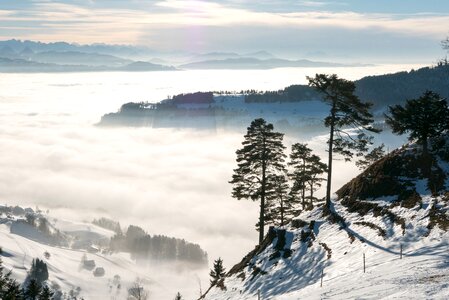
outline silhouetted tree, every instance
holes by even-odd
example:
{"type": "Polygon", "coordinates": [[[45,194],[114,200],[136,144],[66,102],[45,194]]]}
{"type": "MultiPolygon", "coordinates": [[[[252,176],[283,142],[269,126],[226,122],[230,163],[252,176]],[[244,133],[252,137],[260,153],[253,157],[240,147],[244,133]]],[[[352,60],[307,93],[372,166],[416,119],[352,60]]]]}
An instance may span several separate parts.
{"type": "MultiPolygon", "coordinates": [[[[0,259],[0,299],[4,299],[19,300],[23,299],[23,291],[18,282],[10,277],[11,276],[11,272],[5,272],[1,258],[0,259]]],[[[2,253],[2,249],[0,247],[0,254],[2,253]]]]}
{"type": "Polygon", "coordinates": [[[306,146],[307,144],[296,143],[292,145],[292,150],[290,154],[290,160],[288,164],[292,169],[292,172],[289,173],[289,177],[293,182],[291,193],[292,197],[296,198],[299,193],[300,195],[302,206],[303,211],[306,205],[306,191],[307,183],[309,179],[308,168],[308,159],[310,158],[312,150],[306,146]]]}
{"type": "Polygon", "coordinates": [[[41,293],[42,290],[41,285],[36,279],[31,279],[26,287],[24,294],[27,299],[28,300],[36,300],[41,293]]]}
{"type": "Polygon", "coordinates": [[[174,300],[182,300],[182,297],[180,293],[178,292],[175,297],[174,300]]]}
{"type": "Polygon", "coordinates": [[[449,36],[447,37],[443,40],[442,40],[441,44],[443,49],[449,51],[449,36]]]}
{"type": "MultiPolygon", "coordinates": [[[[442,49],[449,53],[449,36],[442,40],[441,43],[442,49]]],[[[439,65],[448,65],[448,58],[446,54],[446,57],[442,59],[439,63],[439,65]]]]}
{"type": "Polygon", "coordinates": [[[5,290],[1,296],[0,299],[16,300],[20,300],[25,299],[24,296],[24,292],[20,285],[16,280],[13,279],[8,282],[5,290]]]}
{"type": "Polygon", "coordinates": [[[269,187],[274,185],[269,185],[268,180],[269,176],[273,174],[281,174],[285,172],[285,168],[284,164],[285,158],[283,140],[283,134],[274,131],[273,125],[268,123],[264,119],[260,118],[254,120],[247,129],[247,132],[242,143],[243,147],[236,152],[238,168],[234,170],[234,174],[230,182],[233,186],[232,197],[239,199],[250,199],[254,201],[260,200],[260,210],[258,226],[259,232],[259,243],[261,243],[264,237],[265,214],[266,197],[269,187]]]}
{"type": "Polygon", "coordinates": [[[293,215],[293,207],[289,191],[290,188],[285,174],[281,174],[277,175],[271,174],[273,175],[269,175],[268,182],[270,186],[268,190],[270,191],[267,195],[267,206],[266,219],[279,226],[284,226],[288,220],[290,220],[293,215]]]}
{"type": "Polygon", "coordinates": [[[218,259],[214,261],[213,267],[210,272],[211,281],[210,279],[211,285],[215,285],[221,278],[224,278],[225,274],[225,269],[223,265],[223,260],[220,258],[218,258],[218,259]]]}
{"type": "Polygon", "coordinates": [[[51,300],[54,294],[51,290],[47,285],[44,285],[41,292],[39,296],[39,300],[51,300]]]}
{"type": "Polygon", "coordinates": [[[360,159],[355,163],[357,167],[361,170],[364,170],[372,164],[380,159],[385,156],[385,148],[384,150],[385,145],[383,143],[379,146],[374,148],[361,159],[360,159]]]}
{"type": "MultiPolygon", "coordinates": [[[[293,183],[292,188],[290,193],[293,198],[297,199],[299,193],[303,211],[305,209],[307,204],[306,200],[309,199],[309,208],[313,207],[314,195],[314,191],[321,186],[321,183],[324,179],[320,176],[328,170],[326,164],[322,163],[320,158],[312,153],[312,150],[305,144],[297,143],[292,145],[292,150],[290,156],[290,160],[289,165],[292,169],[289,176],[293,183]],[[306,194],[307,191],[311,191],[309,195],[306,194]]],[[[292,202],[298,202],[297,200],[292,202]]]]}
{"type": "Polygon", "coordinates": [[[440,136],[448,127],[449,115],[449,110],[447,106],[447,101],[434,92],[426,91],[422,96],[416,99],[407,100],[405,106],[397,105],[389,107],[389,115],[385,114],[387,124],[391,127],[393,132],[401,135],[405,133],[409,134],[408,138],[410,141],[417,140],[419,144],[421,144],[423,151],[423,155],[427,155],[428,151],[428,139],[434,137],[440,136]]]}
{"type": "Polygon", "coordinates": [[[31,267],[28,276],[30,280],[34,279],[40,284],[46,280],[47,280],[49,275],[47,265],[44,261],[37,258],[38,259],[33,259],[31,267]]]}
{"type": "Polygon", "coordinates": [[[372,127],[373,117],[369,110],[372,104],[363,102],[354,94],[355,90],[355,86],[354,82],[339,78],[335,75],[316,74],[315,78],[307,77],[309,85],[322,94],[324,102],[330,106],[330,112],[324,121],[325,126],[329,128],[328,151],[328,171],[326,193],[326,204],[324,210],[324,214],[328,214],[330,209],[331,199],[332,165],[334,153],[341,154],[347,162],[352,159],[354,154],[361,155],[368,150],[368,146],[372,144],[372,137],[367,133],[372,132],[378,132],[381,131],[372,127]]]}
{"type": "Polygon", "coordinates": [[[322,176],[327,170],[327,165],[321,161],[320,157],[316,155],[311,155],[309,159],[308,158],[309,166],[307,173],[308,180],[307,182],[310,193],[308,197],[309,201],[309,206],[313,209],[313,202],[318,199],[314,196],[314,192],[321,187],[321,182],[326,180],[322,176]]]}

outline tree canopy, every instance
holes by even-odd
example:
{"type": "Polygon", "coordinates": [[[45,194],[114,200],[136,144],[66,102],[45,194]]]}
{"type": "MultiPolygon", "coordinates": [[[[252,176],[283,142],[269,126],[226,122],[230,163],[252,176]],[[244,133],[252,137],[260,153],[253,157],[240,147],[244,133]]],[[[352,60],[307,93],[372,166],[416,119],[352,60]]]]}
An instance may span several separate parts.
{"type": "Polygon", "coordinates": [[[449,111],[446,99],[441,98],[439,95],[431,91],[426,91],[422,96],[417,99],[413,99],[407,100],[404,106],[401,105],[389,106],[389,114],[385,115],[387,124],[392,128],[393,133],[401,134],[408,134],[409,141],[416,140],[422,145],[423,154],[428,154],[428,139],[434,137],[438,136],[444,131],[448,129],[449,115],[449,111]]]}
{"type": "Polygon", "coordinates": [[[257,225],[259,232],[259,243],[261,243],[264,237],[264,232],[267,194],[270,194],[270,189],[274,188],[276,184],[269,184],[273,175],[285,174],[286,170],[284,164],[286,155],[284,153],[283,134],[274,131],[273,124],[267,123],[264,119],[260,118],[254,120],[247,129],[241,149],[236,151],[237,157],[237,166],[230,182],[233,186],[232,197],[239,199],[250,199],[254,201],[260,200],[260,208],[259,221],[257,225]]]}

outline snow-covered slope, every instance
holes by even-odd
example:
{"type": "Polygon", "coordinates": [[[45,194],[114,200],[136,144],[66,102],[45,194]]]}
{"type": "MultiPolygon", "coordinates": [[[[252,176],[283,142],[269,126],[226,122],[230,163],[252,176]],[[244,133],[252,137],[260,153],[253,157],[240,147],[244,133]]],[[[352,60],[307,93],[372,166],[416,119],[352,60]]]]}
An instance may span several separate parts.
{"type": "Polygon", "coordinates": [[[419,146],[409,145],[394,152],[371,166],[359,176],[340,189],[334,199],[330,215],[323,216],[323,203],[317,204],[313,210],[303,212],[285,230],[271,228],[263,243],[230,270],[224,280],[210,289],[204,299],[257,299],[257,293],[263,299],[449,299],[449,235],[446,231],[449,227],[449,198],[447,192],[449,184],[448,146],[444,146],[427,158],[422,158],[419,146]]]}
{"type": "MultiPolygon", "coordinates": [[[[12,277],[21,282],[25,280],[33,259],[37,258],[42,259],[47,263],[49,271],[49,286],[54,287],[59,286],[61,291],[67,292],[79,290],[79,295],[87,299],[103,299],[107,295],[126,298],[127,292],[127,287],[131,286],[134,279],[138,276],[151,282],[150,278],[138,270],[135,263],[130,258],[128,254],[120,253],[108,255],[103,255],[99,253],[89,253],[84,250],[75,250],[65,247],[48,244],[37,235],[29,235],[33,227],[23,225],[15,234],[11,233],[11,228],[17,221],[13,219],[0,225],[0,245],[3,251],[1,257],[5,268],[12,271],[12,277]],[[82,263],[83,255],[89,260],[95,261],[95,267],[101,267],[105,269],[105,275],[100,277],[94,276],[93,271],[83,267],[82,263]],[[117,289],[118,281],[113,284],[115,274],[121,277],[120,282],[121,288],[117,289]],[[44,256],[47,251],[50,257],[44,256]]],[[[112,233],[93,225],[61,221],[65,227],[77,232],[81,239],[89,233],[93,234],[97,237],[106,237],[112,233]]]]}
{"type": "Polygon", "coordinates": [[[37,218],[44,217],[48,220],[48,234],[41,230],[39,221],[36,226],[31,226],[23,214],[15,215],[11,213],[5,213],[4,207],[0,207],[0,246],[2,250],[0,257],[6,270],[11,270],[13,278],[23,283],[29,272],[33,259],[39,258],[47,264],[49,276],[47,283],[53,290],[72,295],[85,299],[128,299],[128,289],[133,287],[136,281],[151,295],[151,299],[172,299],[179,287],[185,296],[193,296],[189,293],[196,293],[196,286],[197,280],[193,275],[200,271],[206,271],[199,266],[173,262],[160,262],[145,260],[136,261],[129,253],[119,252],[110,252],[109,247],[109,239],[116,233],[90,223],[86,223],[51,217],[40,213],[36,213],[37,218]],[[104,275],[94,272],[98,268],[104,268],[104,275]],[[186,288],[186,284],[192,288],[186,288]]]}

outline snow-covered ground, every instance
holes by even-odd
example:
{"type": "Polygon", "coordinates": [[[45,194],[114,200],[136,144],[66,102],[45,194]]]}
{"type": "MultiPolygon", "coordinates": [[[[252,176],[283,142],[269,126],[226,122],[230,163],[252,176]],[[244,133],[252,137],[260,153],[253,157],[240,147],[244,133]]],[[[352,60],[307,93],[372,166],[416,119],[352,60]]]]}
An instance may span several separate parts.
{"type": "MultiPolygon", "coordinates": [[[[234,269],[223,282],[225,288],[213,287],[205,298],[210,300],[239,299],[257,299],[259,293],[261,299],[293,300],[298,299],[449,299],[449,233],[437,224],[430,230],[431,216],[436,209],[447,218],[448,208],[448,200],[444,194],[449,182],[446,176],[443,191],[439,196],[433,195],[427,188],[427,180],[408,177],[407,180],[419,195],[422,200],[411,208],[400,205],[393,204],[397,197],[389,196],[366,200],[354,200],[359,204],[367,203],[380,206],[391,214],[382,213],[377,214],[371,209],[367,209],[365,214],[350,210],[342,201],[334,198],[332,209],[345,220],[346,227],[341,226],[342,223],[332,223],[324,217],[320,206],[316,206],[313,210],[301,213],[296,227],[290,226],[283,235],[281,230],[276,229],[270,240],[267,236],[268,246],[262,248],[241,266],[234,269]],[[366,269],[364,273],[364,256],[366,269]],[[285,236],[285,244],[281,242],[285,236]],[[394,213],[395,219],[390,218],[394,213]]],[[[439,160],[439,166],[447,175],[449,170],[445,162],[439,160]]],[[[414,154],[414,146],[397,153],[414,154]]]]}
{"type": "MultiPolygon", "coordinates": [[[[20,282],[24,281],[31,266],[32,260],[38,258],[44,260],[48,266],[49,274],[48,283],[50,287],[57,288],[65,293],[74,292],[85,299],[126,299],[128,295],[128,289],[132,287],[138,278],[140,283],[151,296],[149,299],[171,299],[177,291],[172,288],[178,282],[181,287],[183,278],[197,282],[181,265],[159,265],[149,262],[137,262],[131,258],[129,253],[111,253],[100,247],[100,251],[95,251],[96,247],[86,250],[79,250],[65,246],[51,245],[42,235],[36,234],[37,230],[23,222],[23,217],[9,216],[0,213],[0,246],[3,252],[0,257],[6,270],[12,270],[12,277],[20,282]],[[105,272],[104,276],[95,276],[94,271],[97,267],[104,268],[105,272]],[[95,261],[95,268],[84,267],[83,260],[95,261]],[[11,233],[11,227],[16,228],[15,233],[11,233]]],[[[89,223],[75,222],[64,219],[49,218],[52,228],[57,228],[72,245],[87,245],[92,242],[106,240],[113,236],[113,232],[89,223]]]]}

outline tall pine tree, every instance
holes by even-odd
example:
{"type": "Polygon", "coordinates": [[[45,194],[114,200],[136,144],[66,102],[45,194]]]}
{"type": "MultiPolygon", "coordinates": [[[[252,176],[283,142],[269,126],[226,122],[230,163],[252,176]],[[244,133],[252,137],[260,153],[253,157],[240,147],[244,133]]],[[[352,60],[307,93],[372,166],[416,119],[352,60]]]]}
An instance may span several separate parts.
{"type": "Polygon", "coordinates": [[[292,150],[290,156],[290,162],[287,164],[293,169],[289,174],[290,178],[293,182],[291,193],[292,197],[296,199],[300,196],[300,201],[302,205],[302,209],[304,210],[306,205],[306,196],[307,182],[309,181],[308,166],[309,165],[308,161],[311,155],[312,150],[306,146],[308,144],[296,143],[292,145],[292,150]]]}
{"type": "Polygon", "coordinates": [[[293,207],[289,191],[290,188],[285,174],[274,175],[269,175],[268,181],[270,186],[268,190],[270,191],[267,195],[267,206],[266,219],[272,223],[278,226],[284,226],[294,215],[293,207]]]}
{"type": "Polygon", "coordinates": [[[51,290],[47,285],[44,285],[39,296],[39,300],[51,300],[54,294],[51,290]]]}
{"type": "Polygon", "coordinates": [[[435,93],[427,90],[422,96],[416,99],[407,100],[405,106],[397,105],[389,107],[389,114],[385,115],[387,124],[392,128],[393,133],[401,134],[408,133],[409,135],[408,140],[417,140],[422,147],[425,157],[428,153],[428,139],[434,137],[441,135],[444,131],[448,129],[449,117],[449,108],[446,100],[435,93]]]}
{"type": "Polygon", "coordinates": [[[337,75],[316,74],[316,77],[307,77],[310,86],[322,94],[324,100],[330,107],[330,112],[324,121],[325,126],[329,128],[328,151],[328,171],[326,191],[326,202],[324,214],[330,213],[331,196],[332,166],[334,153],[341,154],[347,162],[352,159],[355,153],[360,156],[368,150],[368,146],[372,144],[372,137],[369,133],[377,133],[381,131],[372,127],[373,117],[369,110],[372,105],[371,103],[363,102],[354,94],[355,90],[355,84],[351,81],[339,78],[337,75]]]}
{"type": "Polygon", "coordinates": [[[254,120],[247,129],[247,132],[242,143],[243,147],[236,151],[238,167],[235,170],[231,181],[233,188],[232,197],[239,199],[250,199],[254,201],[260,200],[260,209],[258,226],[259,232],[259,243],[261,243],[264,237],[264,231],[266,207],[266,197],[269,192],[268,189],[275,185],[269,183],[269,176],[285,173],[285,168],[284,164],[285,158],[283,140],[283,134],[274,131],[274,125],[267,123],[264,119],[260,118],[254,120]]]}
{"type": "Polygon", "coordinates": [[[314,192],[321,187],[321,182],[326,180],[322,176],[327,170],[327,165],[321,161],[320,157],[316,155],[311,155],[308,160],[309,166],[308,171],[308,188],[310,192],[309,196],[308,196],[310,208],[313,208],[313,202],[318,199],[314,196],[314,192]]]}
{"type": "Polygon", "coordinates": [[[42,288],[40,283],[35,279],[31,279],[28,283],[28,284],[25,290],[25,295],[28,300],[34,300],[38,299],[39,295],[41,294],[42,288]]]}

